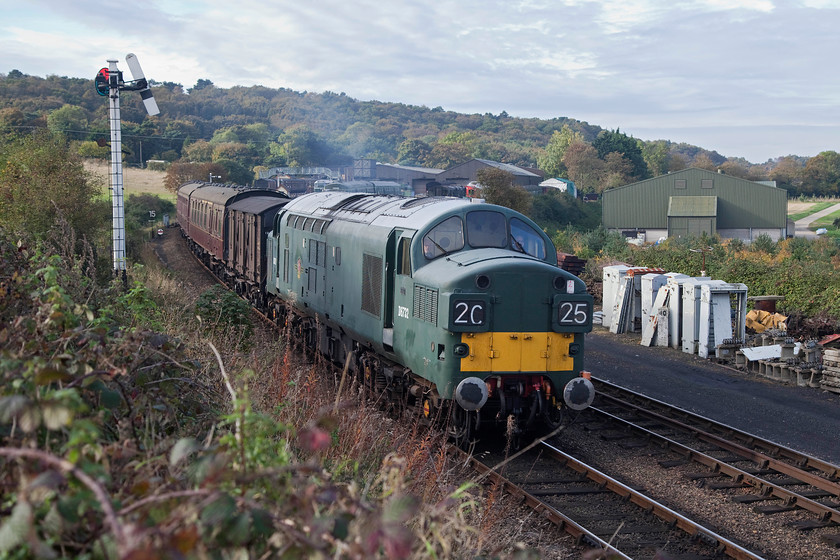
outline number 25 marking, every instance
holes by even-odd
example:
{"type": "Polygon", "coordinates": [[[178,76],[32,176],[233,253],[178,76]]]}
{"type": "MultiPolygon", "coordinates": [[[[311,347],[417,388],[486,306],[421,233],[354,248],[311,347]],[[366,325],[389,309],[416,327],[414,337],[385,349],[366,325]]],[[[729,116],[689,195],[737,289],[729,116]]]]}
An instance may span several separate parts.
{"type": "Polygon", "coordinates": [[[573,324],[582,325],[588,323],[588,313],[587,315],[588,305],[584,302],[562,302],[559,307],[559,322],[563,324],[573,324]]]}

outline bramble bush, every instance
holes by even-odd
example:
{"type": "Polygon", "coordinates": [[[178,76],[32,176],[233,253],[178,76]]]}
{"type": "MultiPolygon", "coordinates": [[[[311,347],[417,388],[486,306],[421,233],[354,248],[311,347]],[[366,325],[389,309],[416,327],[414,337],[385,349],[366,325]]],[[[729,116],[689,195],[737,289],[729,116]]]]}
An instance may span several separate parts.
{"type": "Polygon", "coordinates": [[[159,558],[292,557],[393,558],[462,557],[513,549],[522,529],[494,532],[491,521],[508,513],[503,499],[485,498],[478,487],[460,483],[462,472],[442,451],[442,439],[410,421],[397,422],[366,406],[357,385],[351,382],[337,399],[322,363],[304,364],[289,351],[289,339],[255,328],[241,301],[213,290],[199,297],[183,282],[155,266],[156,256],[130,270],[127,286],[113,279],[105,243],[107,205],[58,137],[8,141],[0,139],[0,189],[11,201],[0,213],[0,558],[159,558]]]}
{"type": "Polygon", "coordinates": [[[554,237],[559,249],[577,253],[590,259],[584,276],[590,281],[600,281],[603,266],[615,262],[622,262],[635,266],[659,267],[667,271],[699,276],[702,265],[701,253],[691,252],[705,250],[706,276],[730,282],[747,284],[749,295],[779,295],[785,298],[777,304],[781,313],[797,313],[806,316],[828,316],[840,322],[840,241],[827,237],[817,239],[791,238],[775,242],[766,235],[760,235],[751,245],[738,240],[722,240],[718,237],[671,238],[657,244],[639,247],[624,243],[620,245],[607,242],[608,236],[603,233],[584,234],[566,231],[554,237]]]}
{"type": "MultiPolygon", "coordinates": [[[[484,498],[474,485],[460,483],[461,471],[442,450],[442,435],[424,431],[417,422],[398,422],[363,404],[359,386],[349,382],[338,399],[323,382],[323,364],[301,362],[285,353],[286,342],[257,328],[249,345],[231,345],[227,329],[203,330],[191,317],[193,307],[183,304],[180,316],[172,315],[173,304],[156,305],[157,292],[146,288],[166,286],[155,269],[135,267],[128,292],[119,281],[104,286],[82,279],[85,269],[78,257],[41,244],[34,249],[0,242],[0,297],[0,489],[0,558],[340,557],[441,558],[497,552],[517,545],[500,540],[492,526],[507,507],[499,497],[484,498]],[[148,329],[155,324],[179,337],[148,329]]],[[[170,286],[172,292],[185,293],[184,287],[170,286]]]]}

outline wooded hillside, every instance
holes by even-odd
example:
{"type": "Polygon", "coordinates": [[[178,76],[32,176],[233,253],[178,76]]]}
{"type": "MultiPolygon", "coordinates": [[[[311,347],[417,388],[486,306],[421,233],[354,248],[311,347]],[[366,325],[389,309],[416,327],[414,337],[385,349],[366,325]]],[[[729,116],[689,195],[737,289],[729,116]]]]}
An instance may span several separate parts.
{"type": "MultiPolygon", "coordinates": [[[[157,117],[147,117],[138,94],[129,91],[121,96],[122,139],[127,164],[138,166],[149,160],[204,162],[217,163],[227,172],[223,180],[248,184],[253,179],[255,168],[279,166],[337,166],[349,164],[354,158],[372,158],[385,163],[447,168],[475,157],[546,170],[547,176],[560,176],[576,181],[581,192],[594,192],[691,166],[717,170],[752,180],[771,179],[794,194],[835,194],[840,186],[840,155],[828,150],[811,159],[791,156],[757,165],[694,146],[662,140],[648,142],[567,117],[544,119],[511,117],[507,113],[461,114],[436,108],[375,101],[362,102],[336,92],[312,93],[258,86],[218,88],[209,80],[201,80],[192,88],[169,82],[151,84],[161,112],[157,117]]],[[[88,157],[108,157],[107,148],[99,145],[109,139],[108,102],[95,91],[92,79],[29,76],[15,70],[0,76],[0,133],[45,126],[77,142],[79,154],[88,157]]]]}

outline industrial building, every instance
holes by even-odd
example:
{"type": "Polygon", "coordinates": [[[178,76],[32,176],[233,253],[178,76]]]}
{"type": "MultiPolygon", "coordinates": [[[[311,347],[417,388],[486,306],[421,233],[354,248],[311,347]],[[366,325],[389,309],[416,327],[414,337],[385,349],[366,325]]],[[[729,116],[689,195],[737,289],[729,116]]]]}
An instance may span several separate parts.
{"type": "Polygon", "coordinates": [[[606,230],[622,232],[625,236],[653,243],[662,238],[686,236],[717,235],[725,239],[734,237],[750,243],[763,233],[775,241],[788,236],[787,205],[787,191],[767,182],[756,182],[696,168],[691,168],[605,191],[602,196],[603,213],[602,222],[606,230]]]}
{"type": "Polygon", "coordinates": [[[464,163],[452,167],[439,174],[435,179],[442,184],[466,184],[477,179],[478,171],[482,169],[495,168],[510,173],[513,177],[513,183],[518,186],[539,185],[544,179],[541,175],[531,170],[513,165],[482,159],[472,159],[464,163]]]}

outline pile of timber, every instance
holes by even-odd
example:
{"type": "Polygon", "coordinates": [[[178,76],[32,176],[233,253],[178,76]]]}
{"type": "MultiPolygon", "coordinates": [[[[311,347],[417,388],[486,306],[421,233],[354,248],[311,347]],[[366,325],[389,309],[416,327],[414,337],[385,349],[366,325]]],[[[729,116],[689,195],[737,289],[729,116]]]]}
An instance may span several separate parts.
{"type": "Polygon", "coordinates": [[[840,394],[840,349],[823,349],[823,367],[821,384],[821,388],[827,390],[840,394]]]}
{"type": "Polygon", "coordinates": [[[561,252],[557,252],[558,265],[561,269],[565,270],[577,276],[580,276],[584,269],[588,260],[579,258],[575,255],[561,252]]]}

